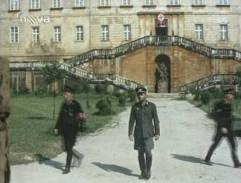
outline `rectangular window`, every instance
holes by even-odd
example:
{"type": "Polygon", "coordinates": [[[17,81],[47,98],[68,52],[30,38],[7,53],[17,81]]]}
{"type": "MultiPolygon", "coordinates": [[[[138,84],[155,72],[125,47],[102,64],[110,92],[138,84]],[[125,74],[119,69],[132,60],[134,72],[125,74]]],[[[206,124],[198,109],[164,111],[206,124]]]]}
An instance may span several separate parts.
{"type": "Polygon", "coordinates": [[[30,0],[30,9],[40,9],[40,0],[30,0]]]}
{"type": "Polygon", "coordinates": [[[40,32],[39,27],[32,27],[32,42],[36,43],[39,42],[40,38],[40,32]]]}
{"type": "Polygon", "coordinates": [[[193,5],[205,5],[205,0],[193,0],[193,5]]]}
{"type": "Polygon", "coordinates": [[[100,0],[100,6],[110,6],[110,0],[100,0]]]}
{"type": "Polygon", "coordinates": [[[54,41],[57,42],[61,42],[61,27],[59,26],[55,26],[54,29],[54,41]]]}
{"type": "Polygon", "coordinates": [[[122,0],[122,4],[120,5],[125,6],[130,6],[131,4],[131,0],[122,0]]]}
{"type": "Polygon", "coordinates": [[[84,31],[83,26],[76,26],[76,40],[79,41],[83,41],[84,39],[84,31]]]}
{"type": "Polygon", "coordinates": [[[12,26],[10,29],[10,43],[19,43],[19,27],[15,26],[12,26]]]}
{"type": "Polygon", "coordinates": [[[124,25],[124,37],[125,41],[127,41],[131,40],[131,25],[124,25]]]}
{"type": "Polygon", "coordinates": [[[229,40],[228,39],[228,25],[226,24],[221,24],[220,27],[220,40],[225,41],[229,40]]]}
{"type": "Polygon", "coordinates": [[[220,5],[230,5],[230,4],[229,0],[217,0],[217,4],[220,5]]]}
{"type": "Polygon", "coordinates": [[[144,0],[144,5],[148,5],[146,6],[150,5],[154,5],[154,0],[144,0]]]}
{"type": "Polygon", "coordinates": [[[203,40],[204,39],[203,24],[197,24],[195,25],[196,39],[199,40],[203,40]]]}
{"type": "Polygon", "coordinates": [[[84,7],[84,2],[85,4],[84,0],[75,0],[75,7],[84,7]]]}
{"type": "Polygon", "coordinates": [[[180,5],[180,0],[170,0],[170,5],[180,5]]]}
{"type": "Polygon", "coordinates": [[[53,0],[52,3],[53,3],[52,6],[54,8],[62,8],[62,0],[53,0]]]}
{"type": "Polygon", "coordinates": [[[9,0],[9,10],[20,10],[20,0],[9,0]]]}
{"type": "Polygon", "coordinates": [[[109,39],[109,26],[107,25],[103,25],[101,26],[102,32],[102,41],[108,41],[109,39]]]}

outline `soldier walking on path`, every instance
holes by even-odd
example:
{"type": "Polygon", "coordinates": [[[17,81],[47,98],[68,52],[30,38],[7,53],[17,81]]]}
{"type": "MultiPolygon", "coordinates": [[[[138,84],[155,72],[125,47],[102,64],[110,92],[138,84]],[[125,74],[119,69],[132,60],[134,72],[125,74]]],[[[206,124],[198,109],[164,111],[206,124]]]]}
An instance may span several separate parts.
{"type": "Polygon", "coordinates": [[[153,137],[155,137],[155,140],[158,140],[160,135],[159,122],[159,121],[155,104],[151,103],[152,102],[147,101],[147,90],[143,87],[137,87],[136,90],[137,95],[139,102],[138,102],[132,106],[129,122],[129,128],[128,133],[130,141],[134,141],[134,149],[138,151],[138,156],[139,164],[141,172],[140,178],[143,179],[149,179],[151,176],[152,157],[152,153],[151,151],[154,147],[153,137]],[[134,128],[134,132],[133,134],[133,130],[134,128]]]}
{"type": "Polygon", "coordinates": [[[232,122],[233,124],[232,115],[232,106],[231,104],[234,98],[232,89],[227,89],[224,96],[224,100],[218,103],[214,109],[214,113],[211,113],[211,117],[217,122],[216,131],[216,133],[213,140],[213,143],[209,149],[209,150],[205,158],[205,162],[209,165],[211,165],[210,159],[214,151],[222,139],[222,138],[226,137],[230,145],[232,158],[234,164],[234,168],[237,168],[241,166],[240,162],[239,162],[236,150],[237,150],[236,144],[236,140],[233,133],[232,128],[232,122]]]}
{"type": "Polygon", "coordinates": [[[64,146],[66,153],[67,151],[66,165],[64,171],[63,169],[63,174],[66,174],[70,172],[70,169],[72,160],[72,156],[75,156],[78,160],[80,166],[80,158],[76,152],[72,150],[76,140],[79,127],[79,122],[82,122],[84,119],[84,113],[80,104],[75,100],[74,99],[74,92],[72,88],[70,87],[65,87],[64,94],[65,101],[62,106],[59,115],[55,128],[55,134],[59,134],[63,136],[64,146]]]}

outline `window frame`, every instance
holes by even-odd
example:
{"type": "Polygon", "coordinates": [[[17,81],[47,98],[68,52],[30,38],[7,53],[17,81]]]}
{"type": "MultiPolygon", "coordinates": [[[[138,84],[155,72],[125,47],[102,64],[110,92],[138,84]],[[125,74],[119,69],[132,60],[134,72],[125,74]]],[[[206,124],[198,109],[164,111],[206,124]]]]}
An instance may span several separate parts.
{"type": "Polygon", "coordinates": [[[77,25],[75,28],[76,33],[75,31],[76,38],[76,41],[84,41],[84,26],[82,25],[77,25]],[[78,29],[79,28],[81,29],[78,29]]]}
{"type": "Polygon", "coordinates": [[[131,24],[125,24],[123,25],[124,29],[124,40],[127,41],[133,40],[132,39],[132,33],[131,24]]]}
{"type": "Polygon", "coordinates": [[[220,6],[230,6],[230,0],[217,0],[217,5],[220,6]]]}
{"type": "Polygon", "coordinates": [[[204,28],[203,24],[195,24],[195,39],[199,41],[204,41],[204,28]],[[198,29],[199,25],[201,29],[198,29]]]}
{"type": "Polygon", "coordinates": [[[20,39],[19,41],[20,37],[20,31],[19,26],[14,26],[16,25],[10,27],[10,40],[9,40],[11,44],[14,44],[19,43],[20,39]],[[14,27],[14,31],[13,29],[14,27]]]}
{"type": "Polygon", "coordinates": [[[19,11],[20,9],[20,0],[9,0],[9,11],[19,11]]]}
{"type": "Polygon", "coordinates": [[[61,42],[62,40],[62,33],[61,26],[54,26],[53,41],[56,42],[61,42]],[[59,30],[56,32],[56,31],[58,28],[59,30]]]}
{"type": "Polygon", "coordinates": [[[229,34],[228,28],[228,24],[220,24],[220,41],[228,41],[229,39],[228,32],[229,34]],[[226,27],[226,29],[222,29],[223,26],[223,28],[226,27]]]}
{"type": "Polygon", "coordinates": [[[30,0],[30,9],[36,10],[34,9],[40,9],[41,7],[41,0],[30,0]]]}
{"type": "Polygon", "coordinates": [[[109,25],[101,25],[101,41],[106,42],[110,40],[110,29],[109,25]]]}
{"type": "Polygon", "coordinates": [[[74,8],[75,7],[85,7],[85,0],[75,0],[74,8]]]}
{"type": "Polygon", "coordinates": [[[110,6],[111,4],[111,0],[99,0],[99,6],[102,7],[110,6]]]}
{"type": "Polygon", "coordinates": [[[52,0],[52,8],[54,9],[58,9],[63,8],[63,0],[52,0]]]}
{"type": "Polygon", "coordinates": [[[38,26],[33,26],[32,29],[32,41],[33,43],[37,43],[40,42],[40,27],[38,26]],[[37,30],[36,32],[34,31],[37,30]]]}
{"type": "Polygon", "coordinates": [[[131,6],[132,5],[131,2],[132,4],[131,0],[122,0],[121,2],[121,6],[131,6]]]}

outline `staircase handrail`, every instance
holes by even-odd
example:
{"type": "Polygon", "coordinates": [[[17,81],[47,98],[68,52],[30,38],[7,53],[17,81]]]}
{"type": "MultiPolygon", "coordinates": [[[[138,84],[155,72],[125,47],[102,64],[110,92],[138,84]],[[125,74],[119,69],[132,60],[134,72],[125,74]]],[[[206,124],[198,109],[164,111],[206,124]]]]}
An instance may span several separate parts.
{"type": "Polygon", "coordinates": [[[111,49],[94,49],[80,54],[71,58],[67,59],[65,59],[65,61],[73,66],[80,65],[95,59],[111,59],[122,56],[132,51],[149,46],[177,46],[193,51],[211,58],[222,59],[231,59],[239,61],[241,61],[241,51],[240,51],[233,49],[228,49],[214,48],[183,37],[177,36],[158,36],[148,35],[150,36],[145,36],[130,42],[123,44],[120,45],[111,49]]]}

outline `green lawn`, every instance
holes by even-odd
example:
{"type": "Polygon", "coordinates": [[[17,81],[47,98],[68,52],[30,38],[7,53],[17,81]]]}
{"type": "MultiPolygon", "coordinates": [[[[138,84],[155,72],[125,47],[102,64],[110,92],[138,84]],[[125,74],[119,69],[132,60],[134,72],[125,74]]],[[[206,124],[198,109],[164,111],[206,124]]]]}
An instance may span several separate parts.
{"type": "MultiPolygon", "coordinates": [[[[29,162],[35,160],[37,154],[41,154],[49,158],[53,157],[62,152],[61,146],[61,142],[60,137],[53,135],[53,129],[57,120],[53,121],[53,112],[53,97],[39,97],[28,95],[23,96],[18,96],[12,97],[11,102],[11,113],[9,127],[10,125],[10,154],[11,164],[16,164],[29,162]]],[[[114,116],[105,116],[93,115],[97,111],[95,107],[96,102],[104,96],[102,95],[92,94],[90,95],[82,94],[75,97],[81,104],[83,108],[87,115],[86,129],[85,132],[79,135],[84,135],[87,133],[93,132],[97,129],[103,127],[105,124],[110,123],[114,116]],[[87,102],[86,102],[89,97],[89,103],[91,107],[87,109],[87,102]]],[[[111,97],[113,108],[116,114],[124,110],[126,108],[118,106],[118,99],[115,97],[111,97]]],[[[58,114],[63,98],[62,96],[57,96],[56,101],[56,119],[58,114]]]]}

